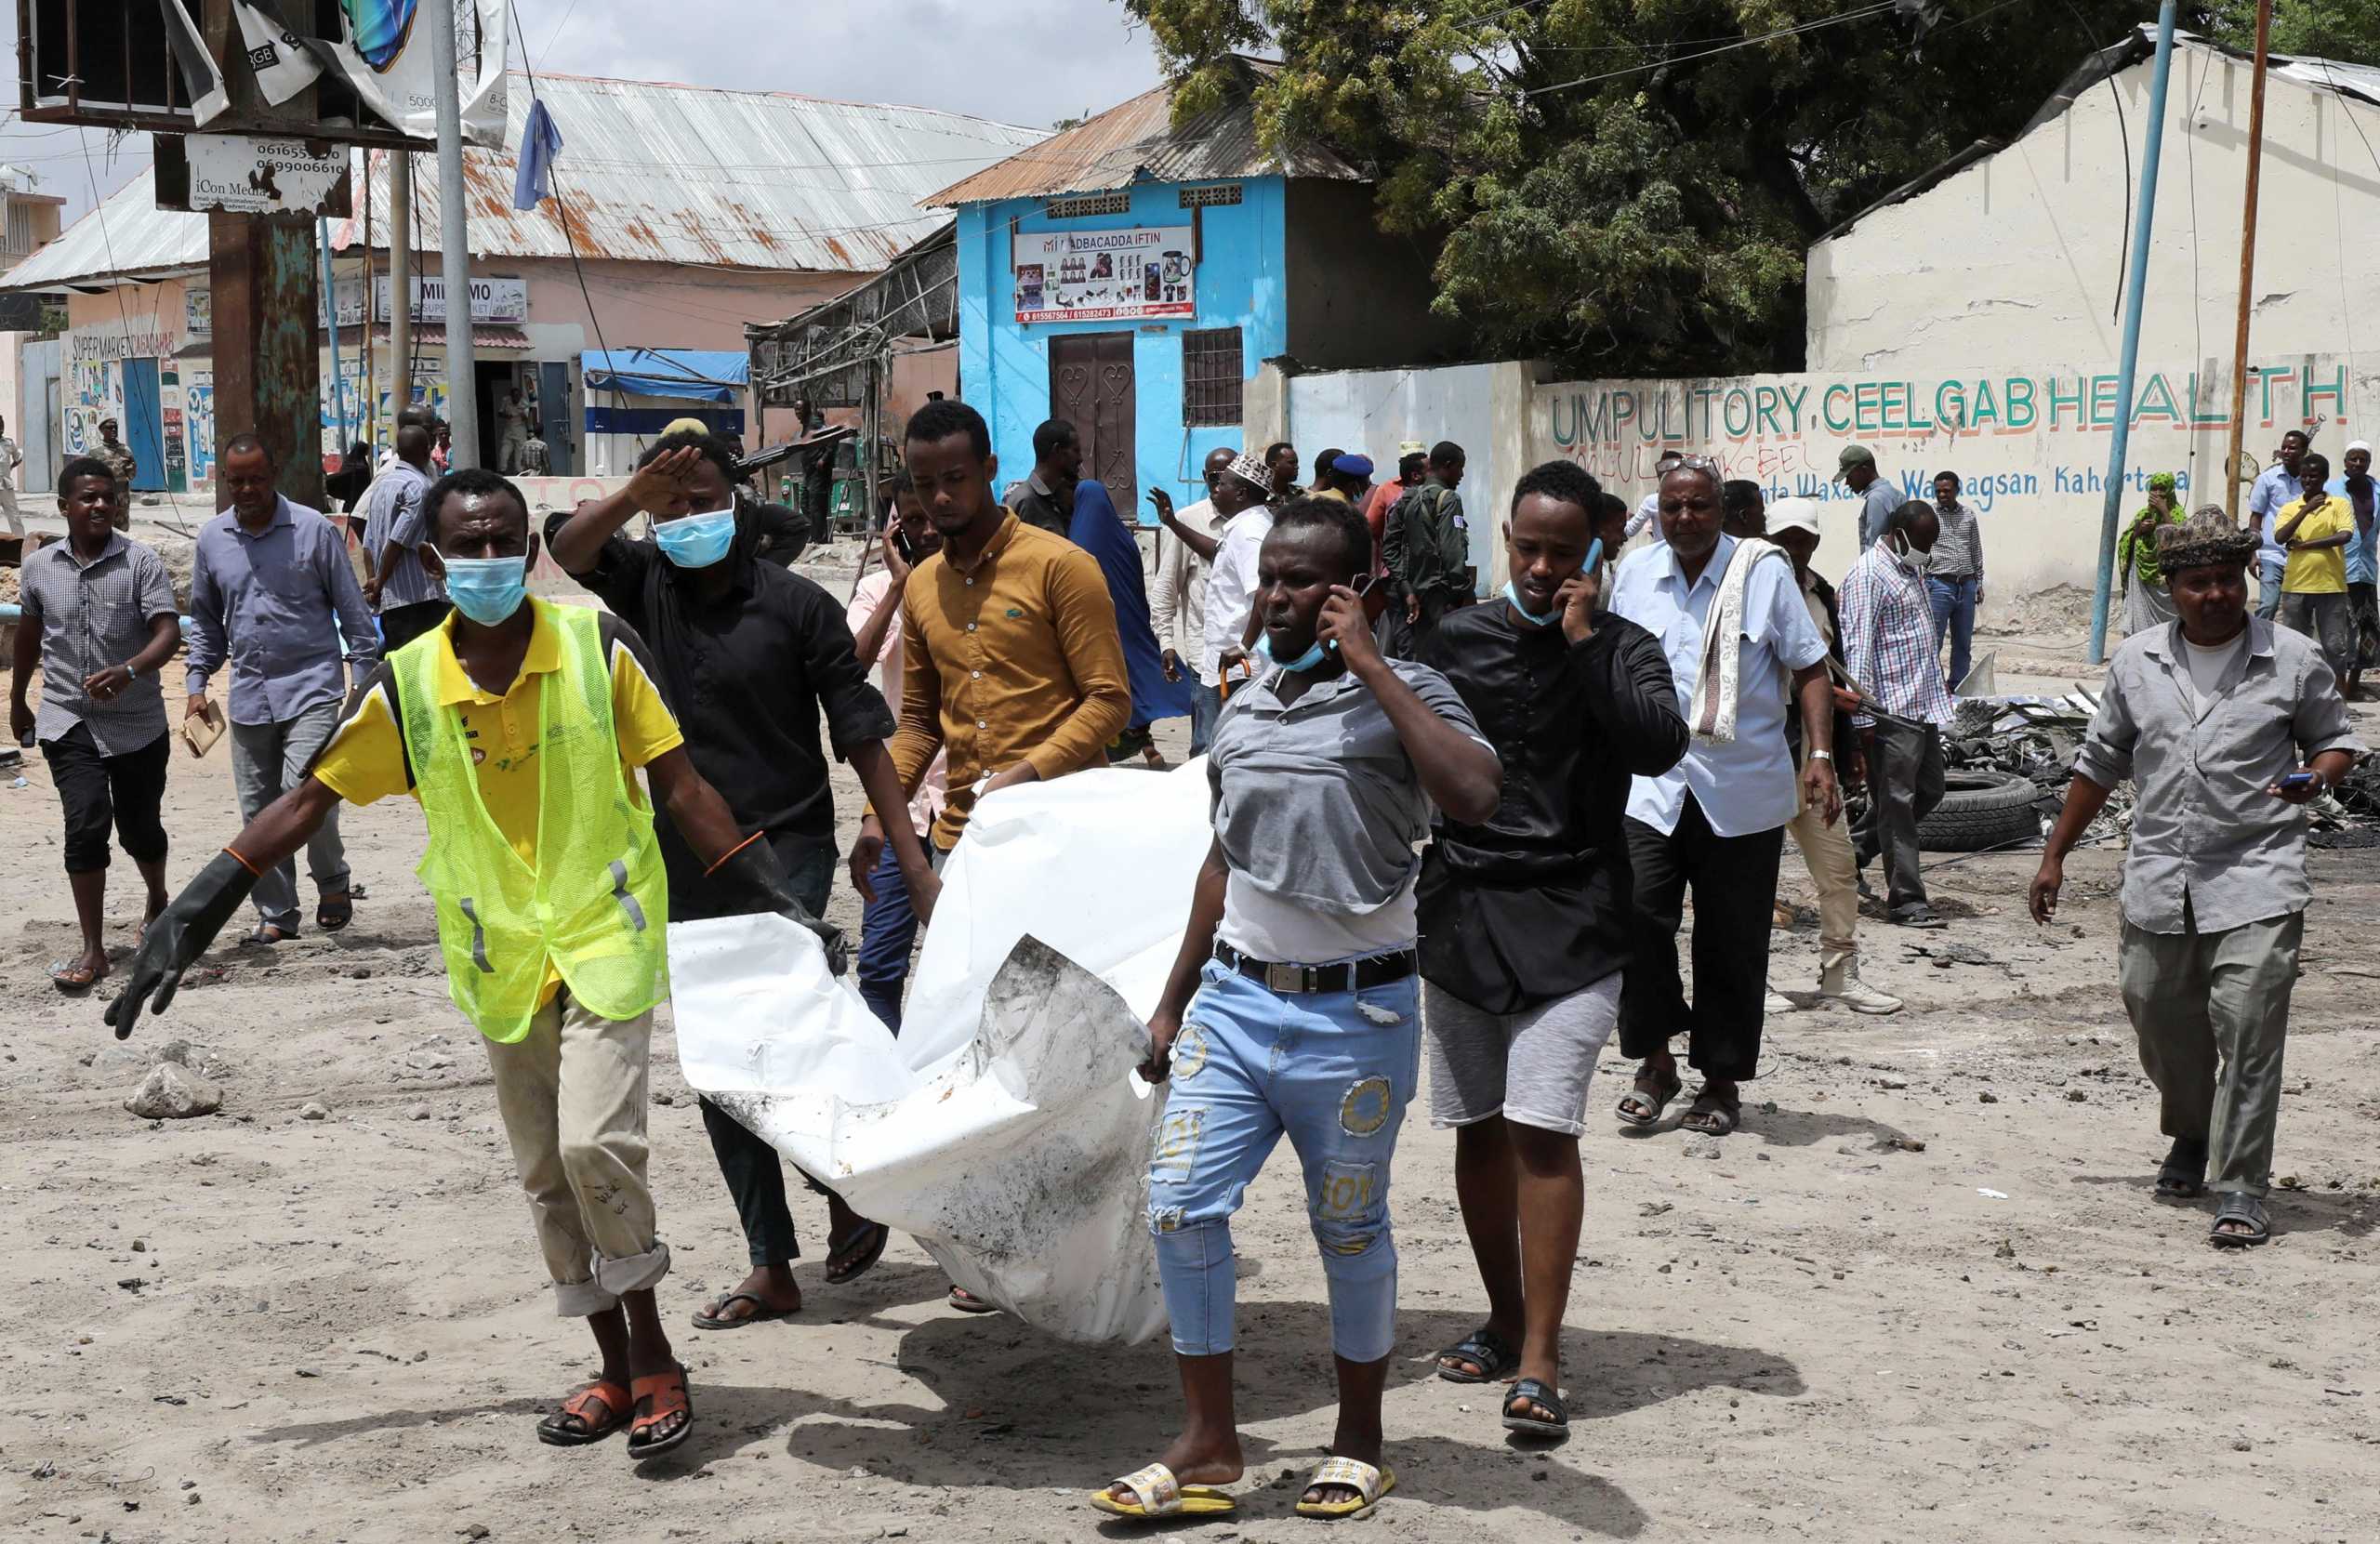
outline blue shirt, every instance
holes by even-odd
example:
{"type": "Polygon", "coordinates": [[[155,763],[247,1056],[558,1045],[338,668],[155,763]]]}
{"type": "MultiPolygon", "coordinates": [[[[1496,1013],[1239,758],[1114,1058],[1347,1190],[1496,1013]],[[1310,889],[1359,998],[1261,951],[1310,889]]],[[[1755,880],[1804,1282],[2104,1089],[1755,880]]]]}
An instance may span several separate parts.
{"type": "MultiPolygon", "coordinates": [[[[1774,829],[1791,822],[1800,810],[1796,775],[1784,733],[1791,672],[1822,662],[1828,653],[1786,561],[1768,559],[1755,565],[1746,586],[1735,740],[1724,745],[1693,739],[1683,760],[1661,777],[1633,777],[1626,814],[1666,834],[1673,831],[1689,791],[1718,836],[1733,837],[1774,829]]],[[[1664,544],[1638,550],[1619,564],[1608,608],[1659,638],[1680,704],[1692,704],[1699,680],[1706,619],[1739,541],[1725,535],[1691,587],[1686,582],[1674,549],[1664,544]]]]}
{"type": "Polygon", "coordinates": [[[2276,543],[2274,516],[2281,508],[2302,495],[2303,490],[2298,478],[2276,462],[2261,473],[2253,484],[2248,502],[2249,514],[2257,520],[2261,542],[2260,561],[2278,566],[2287,555],[2276,543]]]}
{"type": "Polygon", "coordinates": [[[250,534],[229,509],[201,527],[192,570],[187,692],[200,694],[228,658],[232,670],[228,716],[241,725],[287,722],[312,706],[343,699],[341,633],[357,685],[368,677],[378,662],[379,642],[339,531],[315,509],[295,505],[283,496],[264,531],[250,534]]]}
{"type": "Polygon", "coordinates": [[[2380,482],[2373,482],[2367,495],[2367,502],[2359,507],[2342,477],[2330,482],[2327,491],[2346,503],[2355,520],[2355,534],[2347,549],[2347,581],[2351,584],[2380,584],[2380,482]]]}

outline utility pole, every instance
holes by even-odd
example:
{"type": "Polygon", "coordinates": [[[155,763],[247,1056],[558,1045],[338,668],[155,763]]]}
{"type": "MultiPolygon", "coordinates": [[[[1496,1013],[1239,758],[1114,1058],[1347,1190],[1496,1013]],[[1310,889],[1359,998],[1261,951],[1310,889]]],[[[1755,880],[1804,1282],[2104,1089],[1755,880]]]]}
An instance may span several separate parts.
{"type": "Polygon", "coordinates": [[[2228,451],[2224,463],[2226,516],[2238,521],[2241,463],[2244,424],[2254,247],[2257,225],[2260,171],[2272,0],[2259,0],[2253,70],[2240,282],[2238,296],[2228,451]]]}
{"type": "Polygon", "coordinates": [[[454,0],[429,0],[418,13],[431,29],[435,83],[443,277],[445,294],[445,354],[452,469],[481,467],[467,220],[468,203],[464,179],[454,0]]]}
{"type": "Polygon", "coordinates": [[[397,150],[389,152],[390,181],[390,270],[391,295],[390,312],[392,401],[398,412],[412,404],[413,360],[412,332],[414,279],[412,211],[413,181],[410,151],[397,150]]]}
{"type": "Polygon", "coordinates": [[[2126,287],[2115,420],[2107,482],[2101,544],[2094,590],[2089,660],[2093,665],[2103,663],[2134,402],[2137,357],[2176,19],[2176,0],[2162,0],[2149,95],[2147,140],[2142,163],[2139,215],[2133,229],[2126,287]]]}
{"type": "MultiPolygon", "coordinates": [[[[323,313],[313,217],[304,211],[271,214],[208,213],[216,408],[217,508],[229,504],[220,472],[224,442],[242,432],[257,433],[280,466],[279,490],[294,502],[318,508],[323,505],[318,318],[323,313]]],[[[235,112],[254,112],[261,99],[228,0],[205,0],[203,15],[204,38],[212,56],[226,62],[222,74],[235,112]]],[[[311,92],[299,105],[311,112],[311,92]]]]}

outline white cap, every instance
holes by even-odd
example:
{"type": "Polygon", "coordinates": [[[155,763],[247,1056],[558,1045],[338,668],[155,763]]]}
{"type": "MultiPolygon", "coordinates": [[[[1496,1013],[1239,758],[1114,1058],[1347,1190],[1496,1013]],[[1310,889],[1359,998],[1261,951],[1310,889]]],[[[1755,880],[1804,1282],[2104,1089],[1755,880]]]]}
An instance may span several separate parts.
{"type": "Polygon", "coordinates": [[[1766,506],[1766,527],[1771,535],[1784,530],[1803,530],[1815,535],[1819,534],[1819,503],[1814,499],[1795,496],[1778,499],[1766,506]]]}
{"type": "Polygon", "coordinates": [[[2373,453],[2373,448],[2370,442],[2362,440],[2358,440],[2349,442],[2346,447],[2346,453],[2362,451],[2368,455],[2373,453]]]}

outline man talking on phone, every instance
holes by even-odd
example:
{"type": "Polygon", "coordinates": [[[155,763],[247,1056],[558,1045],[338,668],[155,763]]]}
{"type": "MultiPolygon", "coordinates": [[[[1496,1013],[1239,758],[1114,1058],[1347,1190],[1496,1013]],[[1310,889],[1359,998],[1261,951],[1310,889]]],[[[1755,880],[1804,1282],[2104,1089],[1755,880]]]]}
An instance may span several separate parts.
{"type": "Polygon", "coordinates": [[[2366,747],[2354,736],[2332,670],[2314,640],[2249,613],[2246,570],[2260,542],[2212,506],[2159,531],[2159,564],[2179,615],[2176,623],[2127,638],[2109,662],[2106,687],[2030,894],[2031,915],[2044,925],[2056,915],[2066,857],[2127,775],[2135,782],[2136,804],[2121,892],[2120,984],[2146,1072],[2161,1092],[2162,1130],[2173,1142],[2155,1184],[2160,1198],[2219,1197],[2210,1240],[2219,1247],[2260,1246],[2271,1236],[2265,1207],[2275,1140],[2288,1013],[2310,891],[2304,862],[2307,819],[2300,808],[2337,784],[2366,747]]]}

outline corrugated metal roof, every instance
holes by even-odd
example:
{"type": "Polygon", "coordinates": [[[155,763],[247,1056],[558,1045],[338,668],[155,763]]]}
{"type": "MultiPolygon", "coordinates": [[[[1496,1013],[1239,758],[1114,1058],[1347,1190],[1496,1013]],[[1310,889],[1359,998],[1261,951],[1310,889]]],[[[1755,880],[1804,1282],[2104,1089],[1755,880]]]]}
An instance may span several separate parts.
{"type": "MultiPolygon", "coordinates": [[[[876,271],[944,219],[920,196],[1046,137],[1042,131],[925,109],[654,83],[540,74],[536,83],[564,139],[555,177],[579,257],[775,271],[876,271]]],[[[0,279],[0,290],[55,286],[118,275],[151,276],[205,267],[208,257],[205,216],[155,209],[152,180],[145,171],[47,247],[0,279]]],[[[566,257],[570,252],[554,198],[527,212],[511,207],[517,154],[465,150],[473,255],[483,258],[566,257]]],[[[416,158],[416,247],[434,254],[440,242],[433,156],[416,158]]],[[[373,152],[373,231],[385,243],[389,183],[382,152],[373,152]]],[[[509,142],[517,146],[532,97],[518,73],[509,92],[509,142]]],[[[363,220],[335,221],[332,241],[343,251],[361,245],[363,220]]]]}
{"type": "Polygon", "coordinates": [[[1228,103],[1174,127],[1171,122],[1173,86],[1166,83],[930,196],[929,205],[949,205],[1019,197],[1043,197],[1120,189],[1138,181],[1197,181],[1268,175],[1364,181],[1364,175],[1333,151],[1318,145],[1301,147],[1283,158],[1266,154],[1259,145],[1250,94],[1259,78],[1278,69],[1273,61],[1241,58],[1241,87],[1228,103]]]}

